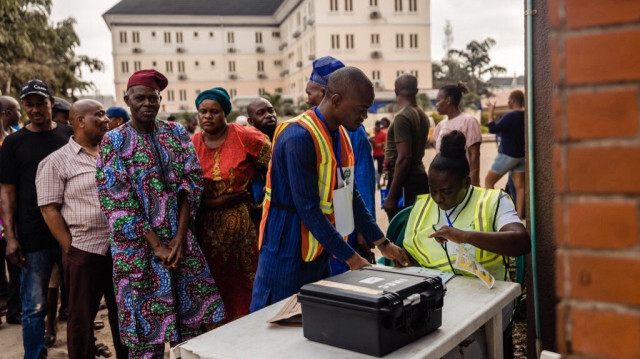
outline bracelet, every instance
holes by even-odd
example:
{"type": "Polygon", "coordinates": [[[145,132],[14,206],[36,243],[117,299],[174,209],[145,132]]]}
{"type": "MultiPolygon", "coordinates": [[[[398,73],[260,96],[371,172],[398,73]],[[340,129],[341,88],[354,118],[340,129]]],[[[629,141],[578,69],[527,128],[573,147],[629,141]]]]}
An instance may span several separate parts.
{"type": "Polygon", "coordinates": [[[381,252],[385,250],[386,247],[390,244],[391,244],[390,240],[387,238],[385,238],[385,241],[377,246],[377,247],[381,252]]]}

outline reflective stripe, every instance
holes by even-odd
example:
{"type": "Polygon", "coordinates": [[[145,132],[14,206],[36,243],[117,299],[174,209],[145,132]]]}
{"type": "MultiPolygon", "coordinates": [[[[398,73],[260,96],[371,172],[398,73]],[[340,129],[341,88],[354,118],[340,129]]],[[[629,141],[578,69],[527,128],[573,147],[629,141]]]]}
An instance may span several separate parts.
{"type": "Polygon", "coordinates": [[[333,207],[331,202],[329,202],[329,196],[331,188],[327,185],[332,182],[331,179],[332,168],[330,159],[332,155],[328,147],[328,143],[326,142],[326,138],[322,135],[321,131],[307,115],[303,115],[300,120],[303,123],[307,125],[307,126],[315,136],[319,146],[321,158],[321,162],[318,166],[318,170],[319,180],[318,185],[320,201],[320,207],[324,214],[333,213],[333,207]]]}

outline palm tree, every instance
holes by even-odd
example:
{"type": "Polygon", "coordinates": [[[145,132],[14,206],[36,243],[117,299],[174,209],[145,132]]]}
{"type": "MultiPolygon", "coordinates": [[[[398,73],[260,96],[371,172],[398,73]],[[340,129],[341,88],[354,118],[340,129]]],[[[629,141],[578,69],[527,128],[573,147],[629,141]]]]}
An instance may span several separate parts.
{"type": "Polygon", "coordinates": [[[270,102],[278,116],[290,115],[293,110],[293,100],[289,98],[283,98],[281,94],[277,93],[272,94],[268,92],[264,92],[261,96],[270,102]]]}

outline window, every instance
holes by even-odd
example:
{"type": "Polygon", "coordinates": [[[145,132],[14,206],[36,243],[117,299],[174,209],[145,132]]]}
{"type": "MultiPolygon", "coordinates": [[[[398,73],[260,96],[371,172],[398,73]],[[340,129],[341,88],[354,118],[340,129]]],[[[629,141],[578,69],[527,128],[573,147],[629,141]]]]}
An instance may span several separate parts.
{"type": "Polygon", "coordinates": [[[139,35],[140,37],[140,35],[138,31],[134,31],[133,33],[132,31],[132,42],[135,43],[139,43],[140,41],[139,35]]]}
{"type": "Polygon", "coordinates": [[[418,75],[418,70],[412,70],[410,71],[411,75],[415,76],[417,79],[418,75]]]}
{"type": "Polygon", "coordinates": [[[280,38],[280,32],[278,31],[273,31],[272,33],[272,37],[275,38],[280,38]]]}
{"type": "Polygon", "coordinates": [[[379,80],[380,78],[380,71],[378,70],[373,70],[372,73],[372,79],[375,80],[379,80]]]}
{"type": "Polygon", "coordinates": [[[178,72],[180,73],[184,73],[185,71],[185,62],[183,61],[179,61],[177,62],[178,68],[178,72]]]}
{"type": "Polygon", "coordinates": [[[400,49],[404,48],[404,35],[402,34],[396,34],[396,48],[398,49],[400,49]]]}
{"type": "Polygon", "coordinates": [[[196,97],[201,91],[199,90],[201,89],[196,89],[195,92],[196,97]]]}
{"type": "Polygon", "coordinates": [[[340,39],[338,34],[335,34],[331,35],[331,48],[334,49],[339,49],[340,47],[340,39]]]}
{"type": "Polygon", "coordinates": [[[330,11],[338,11],[338,0],[330,0],[330,11]]]}
{"type": "Polygon", "coordinates": [[[174,101],[175,98],[174,94],[174,90],[168,90],[167,93],[167,100],[170,102],[174,101]]]}
{"type": "Polygon", "coordinates": [[[123,31],[122,30],[119,34],[120,38],[120,43],[127,43],[127,33],[123,31]]]}
{"type": "Polygon", "coordinates": [[[398,70],[396,73],[396,77],[398,77],[403,74],[404,74],[404,71],[402,70],[398,70]]]}
{"type": "Polygon", "coordinates": [[[349,12],[353,11],[353,0],[345,0],[345,11],[349,12]]]}
{"type": "Polygon", "coordinates": [[[379,34],[371,34],[371,44],[377,44],[375,45],[379,44],[379,34]]]}
{"type": "Polygon", "coordinates": [[[198,32],[196,32],[198,31],[194,32],[194,37],[198,37],[198,32]]]}
{"type": "Polygon", "coordinates": [[[403,7],[403,0],[395,0],[395,11],[397,12],[401,12],[403,7]]]}
{"type": "Polygon", "coordinates": [[[349,49],[353,49],[354,47],[354,35],[352,34],[349,34],[345,35],[346,48],[349,49]]]}
{"type": "Polygon", "coordinates": [[[265,88],[259,88],[258,93],[259,91],[259,95],[264,95],[266,92],[265,88]]]}
{"type": "Polygon", "coordinates": [[[417,0],[409,0],[409,11],[412,12],[417,12],[417,0]]]}
{"type": "Polygon", "coordinates": [[[215,66],[215,61],[213,60],[210,61],[210,66],[213,66],[211,67],[215,66]]]}
{"type": "Polygon", "coordinates": [[[282,61],[280,60],[274,60],[274,66],[282,66],[282,61]]]}
{"type": "Polygon", "coordinates": [[[255,40],[257,44],[261,44],[262,42],[262,32],[256,32],[255,35],[255,40]]]}
{"type": "Polygon", "coordinates": [[[194,65],[195,67],[199,67],[199,61],[195,61],[194,65]]]}
{"type": "Polygon", "coordinates": [[[231,90],[230,88],[229,94],[230,92],[230,97],[233,98],[237,95],[237,90],[232,88],[231,90]]]}
{"type": "Polygon", "coordinates": [[[122,73],[128,73],[129,71],[129,65],[127,61],[122,61],[121,63],[121,67],[122,73]]]}
{"type": "Polygon", "coordinates": [[[152,61],[152,66],[155,67],[157,66],[157,62],[156,61],[152,61]]]}
{"type": "Polygon", "coordinates": [[[214,37],[214,32],[209,32],[209,37],[214,37]]]}
{"type": "Polygon", "coordinates": [[[179,93],[180,101],[186,101],[187,99],[187,97],[186,90],[179,90],[179,93]]]}
{"type": "Polygon", "coordinates": [[[235,61],[229,61],[229,71],[231,72],[235,72],[236,70],[236,65],[235,61]]]}
{"type": "Polygon", "coordinates": [[[141,62],[139,61],[134,61],[134,71],[138,71],[141,70],[141,62]]]}
{"type": "Polygon", "coordinates": [[[370,0],[370,6],[378,6],[378,0],[370,0]]]}
{"type": "Polygon", "coordinates": [[[156,35],[155,31],[152,31],[151,33],[152,37],[155,37],[156,35]]]}
{"type": "Polygon", "coordinates": [[[183,43],[183,33],[181,32],[176,32],[176,43],[183,43]]]}
{"type": "Polygon", "coordinates": [[[169,32],[164,32],[164,42],[167,43],[171,43],[171,33],[169,32]]]}
{"type": "Polygon", "coordinates": [[[166,72],[168,73],[172,73],[173,71],[173,65],[172,61],[166,61],[165,64],[166,68],[166,72]]]}
{"type": "Polygon", "coordinates": [[[233,44],[235,39],[234,36],[234,32],[228,32],[227,35],[227,39],[228,43],[232,44],[232,42],[233,44]]]}
{"type": "Polygon", "coordinates": [[[283,91],[283,89],[279,87],[277,88],[275,88],[275,93],[282,93],[283,91]]]}
{"type": "Polygon", "coordinates": [[[258,72],[264,72],[264,61],[260,60],[257,63],[257,68],[258,72]]]}
{"type": "Polygon", "coordinates": [[[418,34],[410,34],[410,48],[418,48],[418,34]]]}

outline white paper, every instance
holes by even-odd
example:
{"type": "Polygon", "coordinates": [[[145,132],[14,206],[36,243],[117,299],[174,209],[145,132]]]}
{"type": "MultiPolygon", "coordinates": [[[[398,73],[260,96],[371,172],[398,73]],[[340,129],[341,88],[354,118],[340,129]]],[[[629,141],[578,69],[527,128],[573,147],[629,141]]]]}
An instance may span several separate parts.
{"type": "Polygon", "coordinates": [[[335,225],[338,232],[343,236],[347,236],[354,231],[355,227],[353,212],[353,184],[354,180],[353,175],[354,171],[354,167],[349,167],[342,169],[345,176],[345,178],[343,182],[339,169],[337,170],[338,188],[333,191],[333,201],[335,220],[335,225]]]}

